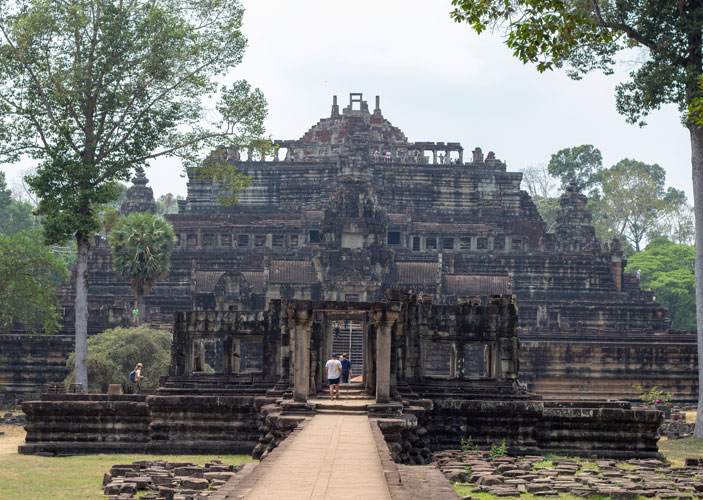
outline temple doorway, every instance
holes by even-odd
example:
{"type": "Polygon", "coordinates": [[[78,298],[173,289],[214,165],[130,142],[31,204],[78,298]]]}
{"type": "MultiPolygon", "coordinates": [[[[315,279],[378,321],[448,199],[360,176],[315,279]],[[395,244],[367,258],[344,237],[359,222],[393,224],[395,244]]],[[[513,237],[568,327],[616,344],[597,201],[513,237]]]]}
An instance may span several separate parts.
{"type": "Polygon", "coordinates": [[[332,321],[332,351],[339,355],[346,354],[351,364],[352,382],[363,382],[364,350],[364,322],[358,319],[347,319],[339,318],[332,321]]]}

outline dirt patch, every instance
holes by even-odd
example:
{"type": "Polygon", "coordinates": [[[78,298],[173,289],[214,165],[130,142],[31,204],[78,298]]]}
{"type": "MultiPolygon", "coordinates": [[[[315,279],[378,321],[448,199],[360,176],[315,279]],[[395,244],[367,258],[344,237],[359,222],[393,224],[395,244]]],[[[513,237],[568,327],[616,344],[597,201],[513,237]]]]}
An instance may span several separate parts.
{"type": "Polygon", "coordinates": [[[0,431],[4,431],[4,435],[0,435],[0,457],[17,453],[18,446],[24,443],[26,434],[26,431],[21,427],[4,425],[0,425],[0,431]]]}

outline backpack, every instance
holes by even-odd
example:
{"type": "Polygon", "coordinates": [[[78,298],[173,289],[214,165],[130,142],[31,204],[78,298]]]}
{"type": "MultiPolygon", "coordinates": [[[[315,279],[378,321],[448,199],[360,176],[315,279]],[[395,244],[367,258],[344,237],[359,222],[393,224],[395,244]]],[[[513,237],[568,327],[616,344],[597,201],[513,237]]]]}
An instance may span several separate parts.
{"type": "Polygon", "coordinates": [[[136,373],[136,370],[134,370],[130,372],[128,379],[130,382],[134,382],[136,373]]]}

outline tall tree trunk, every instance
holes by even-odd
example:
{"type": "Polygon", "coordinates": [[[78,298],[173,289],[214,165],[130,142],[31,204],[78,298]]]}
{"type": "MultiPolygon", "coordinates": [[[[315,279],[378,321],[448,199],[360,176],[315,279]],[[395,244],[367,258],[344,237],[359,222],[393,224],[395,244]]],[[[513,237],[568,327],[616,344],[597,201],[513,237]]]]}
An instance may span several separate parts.
{"type": "Polygon", "coordinates": [[[698,374],[698,403],[694,435],[703,438],[703,127],[690,124],[689,128],[691,137],[692,161],[692,170],[695,217],[695,278],[696,300],[697,332],[698,374]]]}
{"type": "Polygon", "coordinates": [[[137,302],[138,306],[139,316],[138,324],[141,325],[143,324],[146,318],[145,303],[145,299],[144,294],[139,294],[137,297],[137,302]]]}
{"type": "Polygon", "coordinates": [[[87,354],[87,348],[88,296],[88,256],[90,244],[89,240],[81,235],[76,235],[77,245],[76,282],[76,294],[74,306],[75,312],[75,383],[79,383],[83,385],[84,389],[88,391],[87,354]]]}

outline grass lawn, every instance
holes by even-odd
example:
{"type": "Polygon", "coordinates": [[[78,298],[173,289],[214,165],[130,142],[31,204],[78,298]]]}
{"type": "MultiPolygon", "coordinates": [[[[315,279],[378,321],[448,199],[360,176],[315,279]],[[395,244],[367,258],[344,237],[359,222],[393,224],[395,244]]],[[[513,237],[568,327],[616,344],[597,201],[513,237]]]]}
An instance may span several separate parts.
{"type": "Polygon", "coordinates": [[[679,440],[669,440],[666,438],[661,438],[658,443],[660,452],[663,453],[671,464],[677,466],[683,466],[687,457],[698,458],[703,458],[703,438],[697,438],[693,437],[679,440]]]}
{"type": "Polygon", "coordinates": [[[4,431],[5,435],[0,435],[0,499],[25,500],[91,500],[106,499],[101,490],[103,474],[109,471],[111,465],[129,463],[139,460],[160,459],[175,461],[189,461],[201,465],[212,459],[219,459],[226,463],[235,464],[252,461],[248,455],[188,455],[158,456],[122,454],[114,454],[62,457],[39,457],[31,455],[21,455],[17,453],[17,447],[24,442],[25,430],[21,428],[10,426],[0,426],[0,430],[4,431]]]}

